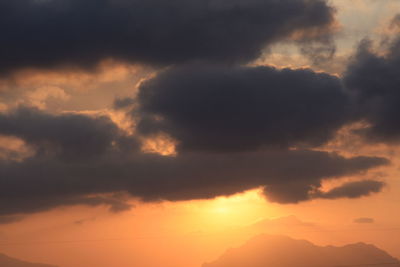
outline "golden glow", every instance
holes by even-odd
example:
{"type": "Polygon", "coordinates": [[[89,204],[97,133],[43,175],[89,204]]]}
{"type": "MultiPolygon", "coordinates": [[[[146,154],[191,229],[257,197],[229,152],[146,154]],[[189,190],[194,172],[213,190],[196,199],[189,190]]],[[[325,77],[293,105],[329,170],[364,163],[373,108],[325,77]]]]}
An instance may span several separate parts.
{"type": "MultiPolygon", "coordinates": [[[[215,259],[230,247],[238,246],[253,236],[265,232],[275,234],[289,235],[296,238],[305,239],[321,245],[333,244],[342,245],[346,243],[364,241],[376,244],[394,253],[398,250],[395,242],[389,243],[387,237],[397,233],[387,232],[365,232],[349,232],[349,225],[355,217],[370,216],[380,221],[384,219],[378,197],[365,199],[369,204],[361,209],[357,201],[349,202],[345,200],[308,202],[301,205],[280,205],[266,202],[259,189],[227,197],[221,197],[210,200],[187,201],[183,202],[135,203],[131,211],[114,214],[108,213],[105,207],[90,208],[78,207],[56,210],[31,216],[20,222],[2,227],[2,232],[6,237],[0,243],[22,243],[19,245],[2,247],[0,252],[31,261],[47,262],[67,267],[85,267],[90,266],[103,267],[116,266],[120,267],[143,266],[147,267],[162,266],[188,267],[199,267],[202,263],[215,259]],[[311,226],[286,223],[279,225],[261,224],[254,228],[255,223],[268,219],[284,217],[292,214],[296,215],[300,221],[312,222],[311,226]],[[379,233],[382,238],[378,239],[373,235],[379,233]]],[[[390,210],[398,208],[395,202],[390,210]]],[[[393,217],[389,211],[386,216],[393,217]]],[[[368,228],[380,227],[376,225],[368,228]]]]}
{"type": "Polygon", "coordinates": [[[165,156],[172,156],[176,155],[176,143],[173,139],[166,135],[160,135],[153,138],[147,138],[142,140],[142,148],[143,152],[148,153],[154,153],[159,154],[165,156]]]}
{"type": "Polygon", "coordinates": [[[212,200],[202,201],[194,201],[184,202],[181,204],[187,212],[191,215],[188,223],[193,225],[197,224],[202,231],[211,231],[224,229],[227,227],[238,227],[250,224],[262,218],[272,217],[276,216],[277,212],[274,206],[268,204],[262,194],[260,189],[256,189],[228,197],[219,197],[212,200]]]}
{"type": "MultiPolygon", "coordinates": [[[[12,83],[19,87],[29,88],[30,87],[51,86],[70,87],[76,90],[83,90],[85,91],[91,89],[98,83],[108,83],[125,79],[131,75],[139,72],[143,68],[142,66],[125,64],[111,60],[105,60],[97,66],[96,70],[92,72],[87,72],[77,69],[60,69],[45,71],[30,69],[26,69],[19,71],[12,76],[12,83]]],[[[6,82],[8,81],[0,80],[0,84],[6,87],[11,84],[6,82]]]]}
{"type": "Polygon", "coordinates": [[[23,140],[16,137],[0,135],[0,159],[5,160],[17,161],[21,161],[33,155],[34,151],[31,147],[27,146],[27,145],[23,140]]]}

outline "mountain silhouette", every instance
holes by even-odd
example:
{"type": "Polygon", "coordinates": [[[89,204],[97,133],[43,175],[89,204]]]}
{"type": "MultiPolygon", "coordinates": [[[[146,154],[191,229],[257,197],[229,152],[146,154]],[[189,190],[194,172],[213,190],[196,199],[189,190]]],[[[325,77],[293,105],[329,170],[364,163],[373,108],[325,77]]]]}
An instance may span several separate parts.
{"type": "Polygon", "coordinates": [[[400,267],[400,261],[399,261],[384,251],[372,245],[361,243],[353,244],[340,247],[329,246],[323,247],[317,246],[305,240],[297,240],[284,236],[280,236],[264,234],[253,238],[241,247],[227,250],[220,258],[213,262],[203,264],[203,267],[348,267],[365,267],[369,266],[380,267],[400,267]]]}
{"type": "Polygon", "coordinates": [[[3,254],[0,254],[0,267],[57,267],[53,265],[35,263],[31,263],[23,261],[9,257],[3,254]]]}

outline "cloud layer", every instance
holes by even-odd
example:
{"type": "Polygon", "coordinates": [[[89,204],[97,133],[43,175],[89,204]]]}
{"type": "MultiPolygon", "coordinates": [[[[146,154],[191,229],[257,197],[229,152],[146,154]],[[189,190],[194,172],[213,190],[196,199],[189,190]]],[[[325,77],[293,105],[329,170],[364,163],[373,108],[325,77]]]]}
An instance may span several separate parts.
{"type": "MultiPolygon", "coordinates": [[[[322,180],[328,178],[337,178],[361,173],[369,169],[387,164],[387,159],[375,157],[361,157],[347,158],[326,152],[303,150],[273,150],[242,153],[185,153],[172,157],[136,152],[127,153],[118,146],[114,146],[95,157],[81,157],[77,160],[39,153],[21,162],[2,160],[0,164],[1,177],[0,184],[0,215],[36,212],[64,205],[109,205],[115,212],[129,207],[124,203],[126,194],[146,201],[203,199],[232,194],[259,187],[265,187],[269,198],[281,203],[292,203],[313,199],[313,191],[321,187],[322,180]],[[123,193],[115,196],[115,192],[123,193]]],[[[351,191],[342,193],[339,197],[354,197],[351,191]]],[[[64,120],[62,116],[54,119],[64,120]]],[[[68,149],[61,146],[57,149],[68,149]]],[[[375,188],[370,192],[376,192],[375,188]]]]}
{"type": "MultiPolygon", "coordinates": [[[[4,135],[12,136],[20,138],[25,141],[28,145],[33,146],[38,154],[50,154],[47,156],[59,156],[73,160],[81,158],[94,157],[102,154],[111,149],[113,145],[127,145],[120,129],[107,116],[92,118],[84,115],[72,114],[53,115],[33,108],[20,107],[10,112],[0,114],[0,133],[4,135]]],[[[131,149],[135,149],[133,141],[131,149]]]]}
{"type": "Polygon", "coordinates": [[[356,99],[355,105],[359,111],[359,116],[367,121],[371,126],[361,133],[373,141],[396,142],[400,141],[400,126],[398,122],[400,111],[400,46],[400,35],[391,42],[389,49],[383,56],[373,51],[373,43],[367,39],[362,41],[352,62],[345,73],[344,82],[356,99]]]}
{"type": "Polygon", "coordinates": [[[287,148],[300,145],[311,147],[319,146],[329,140],[335,131],[351,119],[349,100],[338,78],[330,75],[306,70],[277,69],[270,67],[219,67],[207,65],[192,65],[169,70],[141,85],[138,97],[139,110],[135,110],[133,114],[139,113],[138,131],[146,135],[153,135],[163,131],[177,140],[179,150],[238,151],[258,149],[262,147],[276,147],[287,148]]]}
{"type": "Polygon", "coordinates": [[[343,184],[326,192],[321,189],[324,180],[364,174],[371,169],[389,164],[389,159],[369,156],[345,157],[338,154],[321,151],[320,147],[333,138],[340,128],[354,122],[367,121],[368,127],[357,133],[383,142],[398,140],[400,131],[397,121],[400,99],[399,89],[400,41],[393,41],[386,55],[377,55],[367,42],[363,42],[343,78],[307,69],[279,69],[272,67],[254,67],[244,64],[258,58],[267,46],[275,42],[293,40],[303,45],[303,52],[310,55],[321,52],[331,53],[312,42],[327,42],[330,28],[334,22],[334,10],[323,0],[129,0],[36,0],[0,1],[0,29],[4,38],[0,45],[0,76],[24,67],[45,68],[64,66],[91,68],[106,58],[167,67],[139,85],[137,97],[116,100],[115,107],[120,112],[127,111],[134,122],[133,135],[126,133],[107,116],[91,116],[69,112],[53,114],[30,107],[17,107],[0,113],[0,135],[16,138],[34,152],[25,157],[0,158],[0,222],[8,222],[20,214],[38,212],[66,205],[108,206],[115,212],[130,209],[127,199],[132,197],[145,201],[206,199],[263,187],[267,200],[280,203],[296,203],[313,199],[357,198],[380,192],[385,185],[383,181],[365,180],[343,184]],[[161,135],[171,137],[177,144],[177,155],[171,156],[145,153],[140,150],[143,140],[161,135]]]}
{"type": "Polygon", "coordinates": [[[101,60],[111,58],[131,62],[161,65],[179,63],[196,60],[232,63],[246,62],[258,58],[265,46],[277,41],[286,40],[294,34],[312,39],[317,39],[325,35],[334,20],[334,10],[323,0],[190,0],[175,0],[171,1],[159,0],[45,0],[19,0],[17,1],[1,1],[0,6],[0,30],[2,34],[2,41],[0,45],[0,74],[23,67],[50,68],[61,65],[86,67],[93,67],[101,60]]]}

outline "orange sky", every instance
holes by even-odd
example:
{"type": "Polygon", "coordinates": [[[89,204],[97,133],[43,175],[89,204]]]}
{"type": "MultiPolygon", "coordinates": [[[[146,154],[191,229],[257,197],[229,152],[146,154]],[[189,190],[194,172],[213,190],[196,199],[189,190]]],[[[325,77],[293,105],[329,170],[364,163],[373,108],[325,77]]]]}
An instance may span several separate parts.
{"type": "Polygon", "coordinates": [[[361,241],[375,244],[399,257],[398,241],[400,237],[399,218],[392,216],[397,206],[387,199],[393,197],[392,192],[358,200],[314,201],[304,204],[283,206],[266,202],[257,190],[227,198],[220,198],[209,201],[196,201],[175,203],[143,204],[138,203],[132,211],[116,214],[110,214],[103,208],[68,208],[35,215],[19,223],[3,226],[1,234],[1,251],[10,255],[31,261],[56,263],[66,267],[73,266],[77,267],[92,266],[104,267],[112,265],[122,267],[133,266],[200,266],[201,263],[215,259],[228,248],[239,245],[257,233],[272,233],[283,234],[298,238],[304,238],[321,245],[341,245],[361,241]],[[256,225],[266,219],[277,219],[293,214],[307,226],[289,220],[285,223],[256,225]],[[357,224],[352,221],[360,217],[373,217],[377,222],[370,224],[357,224]]]}
{"type": "MultiPolygon", "coordinates": [[[[178,202],[142,203],[132,198],[133,210],[112,214],[104,207],[66,207],[31,215],[18,222],[0,225],[0,252],[23,260],[56,264],[62,267],[133,267],[200,267],[202,263],[215,259],[229,247],[237,246],[255,234],[265,232],[284,234],[299,238],[304,238],[322,245],[340,245],[360,241],[372,243],[400,258],[400,216],[397,209],[400,199],[399,160],[400,148],[390,146],[366,145],[355,137],[342,136],[334,143],[326,145],[320,150],[337,151],[347,156],[362,155],[381,155],[393,160],[392,165],[371,171],[362,175],[384,180],[388,185],[381,193],[357,199],[325,200],[321,199],[295,204],[282,205],[268,202],[261,194],[261,188],[228,197],[220,197],[216,199],[178,202]],[[293,215],[305,225],[291,221],[274,227],[269,224],[264,227],[254,225],[267,219],[272,220],[293,215]],[[374,223],[363,224],[355,223],[355,218],[374,218],[374,223]]],[[[139,83],[154,75],[155,70],[150,67],[136,66],[106,60],[96,73],[87,73],[74,70],[52,71],[25,70],[15,74],[11,79],[0,80],[0,91],[4,99],[0,104],[0,109],[4,110],[22,104],[29,104],[54,113],[73,112],[89,114],[111,114],[113,119],[123,128],[134,123],[127,120],[122,114],[111,109],[114,98],[133,95],[139,83]]],[[[342,29],[338,34],[338,56],[329,64],[314,68],[340,75],[345,60],[354,50],[356,42],[367,34],[377,38],[391,33],[384,26],[400,9],[399,1],[383,0],[378,1],[362,0],[330,0],[338,9],[338,17],[342,29]]],[[[257,65],[270,64],[279,67],[287,66],[298,67],[313,66],[290,45],[279,44],[272,47],[272,53],[257,61],[257,65]]],[[[20,140],[0,137],[0,147],[15,151],[23,158],[31,152],[20,140]]],[[[145,148],[148,152],[162,152],[173,154],[174,150],[168,140],[147,140],[145,148]]],[[[346,177],[339,182],[357,180],[359,177],[346,177]]],[[[332,182],[326,181],[327,188],[332,182]]]]}

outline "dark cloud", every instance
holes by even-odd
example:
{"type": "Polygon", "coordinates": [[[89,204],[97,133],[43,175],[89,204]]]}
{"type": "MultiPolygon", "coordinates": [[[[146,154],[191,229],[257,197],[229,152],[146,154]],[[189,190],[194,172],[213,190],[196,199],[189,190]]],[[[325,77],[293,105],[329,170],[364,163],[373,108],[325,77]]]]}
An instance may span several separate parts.
{"type": "Polygon", "coordinates": [[[313,199],[357,198],[380,192],[385,184],[379,181],[369,180],[346,183],[327,192],[322,191],[322,180],[366,173],[369,169],[389,164],[388,160],[380,157],[358,157],[346,158],[337,154],[310,150],[329,141],[342,126],[358,120],[366,120],[371,126],[362,133],[380,140],[399,140],[400,128],[397,117],[400,111],[400,40],[394,40],[385,56],[374,53],[367,41],[363,42],[342,80],[334,76],[305,69],[296,70],[267,67],[240,67],[232,64],[243,64],[257,58],[270,43],[290,40],[300,44],[301,52],[318,64],[330,60],[336,50],[328,32],[334,21],[334,10],[322,0],[47,0],[0,1],[0,75],[25,67],[48,68],[62,66],[92,68],[102,60],[110,59],[169,67],[155,77],[141,84],[137,98],[116,99],[113,108],[128,110],[137,123],[137,136],[128,135],[107,117],[68,113],[50,114],[33,108],[21,107],[0,114],[0,135],[19,137],[36,152],[24,159],[6,151],[0,162],[0,222],[10,222],[21,214],[44,211],[57,207],[73,205],[108,206],[113,213],[131,209],[128,198],[133,197],[146,201],[206,199],[262,187],[267,198],[277,203],[296,203],[313,199]],[[140,140],[163,133],[177,140],[177,155],[168,157],[140,152],[140,140]]]}
{"type": "Polygon", "coordinates": [[[382,182],[373,180],[366,180],[346,183],[338,187],[333,188],[327,192],[320,191],[321,184],[321,180],[307,181],[293,179],[284,184],[275,184],[266,187],[264,191],[268,199],[273,202],[284,203],[296,203],[303,201],[320,198],[327,199],[352,198],[358,198],[380,192],[386,184],[382,182]]]}
{"type": "MultiPolygon", "coordinates": [[[[41,154],[52,154],[71,159],[78,159],[84,157],[93,157],[107,152],[117,146],[127,147],[129,139],[124,136],[116,125],[107,117],[103,116],[92,118],[85,115],[75,114],[68,114],[54,115],[32,108],[20,107],[9,112],[0,114],[0,134],[14,136],[22,139],[28,144],[32,146],[41,154]]],[[[132,149],[136,146],[133,140],[130,145],[132,149]]]]}
{"type": "Polygon", "coordinates": [[[317,197],[329,199],[346,198],[359,198],[364,196],[368,196],[374,193],[377,193],[381,191],[385,185],[385,183],[380,181],[370,180],[362,180],[364,181],[349,182],[342,185],[338,187],[332,189],[327,192],[317,192],[316,195],[317,197]]]}
{"type": "Polygon", "coordinates": [[[371,224],[375,222],[376,221],[372,218],[363,217],[361,218],[354,219],[354,223],[365,224],[371,224]]]}
{"type": "Polygon", "coordinates": [[[352,62],[348,67],[344,77],[344,81],[347,87],[353,95],[355,100],[354,106],[359,112],[358,116],[370,124],[370,127],[358,132],[371,140],[387,142],[400,142],[400,125],[398,121],[400,110],[400,39],[396,39],[391,43],[389,51],[384,55],[380,55],[373,51],[371,41],[367,40],[362,41],[352,62]]]}
{"type": "Polygon", "coordinates": [[[18,222],[24,219],[24,216],[16,215],[12,215],[8,216],[0,216],[0,225],[3,224],[9,224],[13,223],[18,222]]]}
{"type": "Polygon", "coordinates": [[[325,39],[311,42],[300,42],[300,52],[305,56],[310,59],[311,63],[315,66],[318,67],[326,65],[328,63],[332,64],[332,62],[336,52],[336,45],[333,39],[329,37],[325,39]]]}
{"type": "Polygon", "coordinates": [[[400,27],[400,14],[398,14],[392,19],[390,27],[392,28],[395,27],[400,27]]]}
{"type": "Polygon", "coordinates": [[[134,99],[129,97],[124,97],[126,98],[119,98],[115,99],[113,107],[117,110],[122,109],[124,109],[132,106],[133,104],[134,106],[135,101],[134,99]]]}
{"type": "MultiPolygon", "coordinates": [[[[87,193],[82,193],[82,192],[75,180],[69,183],[78,186],[74,189],[78,192],[65,192],[68,191],[61,188],[70,182],[68,182],[69,177],[63,176],[64,180],[53,178],[53,179],[58,181],[60,185],[56,185],[48,179],[46,183],[38,184],[25,180],[25,184],[20,185],[21,189],[13,194],[7,194],[7,197],[1,197],[2,201],[8,201],[8,204],[4,203],[0,205],[0,218],[9,219],[17,218],[22,221],[23,216],[13,215],[14,214],[26,214],[46,211],[58,207],[74,206],[81,205],[91,207],[104,206],[108,207],[110,212],[116,213],[130,210],[133,206],[127,202],[126,198],[117,197],[112,191],[106,192],[113,195],[109,196],[106,194],[90,195],[93,191],[87,189],[87,193]],[[27,188],[28,186],[32,188],[29,191],[27,188]],[[54,192],[50,192],[50,190],[54,190],[54,192]]],[[[43,182],[43,180],[39,179],[33,175],[29,177],[36,182],[43,182]]],[[[87,179],[90,179],[91,183],[96,183],[96,177],[83,177],[87,179]]],[[[72,189],[71,184],[68,189],[72,189]]],[[[10,223],[15,221],[8,221],[10,223]]]]}
{"type": "MultiPolygon", "coordinates": [[[[109,210],[114,213],[117,213],[129,210],[134,206],[128,203],[126,197],[120,194],[113,193],[109,197],[108,195],[90,196],[84,196],[82,197],[76,196],[69,199],[61,199],[59,205],[63,206],[74,205],[79,205],[94,206],[92,207],[103,205],[109,206],[109,210]]],[[[45,209],[47,209],[50,207],[46,207],[45,209]]],[[[51,207],[56,205],[53,204],[51,207]]]]}
{"type": "Polygon", "coordinates": [[[159,0],[52,0],[46,1],[19,0],[15,1],[0,1],[0,30],[2,34],[0,46],[0,73],[23,67],[32,67],[47,68],[62,65],[68,65],[84,67],[92,67],[103,59],[114,58],[119,60],[155,64],[172,64],[195,60],[207,60],[230,63],[246,62],[258,57],[266,45],[279,40],[286,40],[294,33],[301,33],[305,40],[318,38],[318,32],[324,35],[334,20],[334,9],[323,0],[176,0],[169,1],[159,0]]]}
{"type": "Polygon", "coordinates": [[[215,151],[244,150],[251,150],[263,147],[288,147],[299,145],[312,147],[320,145],[330,139],[337,129],[350,120],[349,107],[349,99],[337,77],[322,73],[316,73],[310,70],[296,70],[286,69],[280,70],[270,67],[241,67],[231,68],[200,65],[192,65],[171,69],[142,84],[139,90],[138,100],[139,108],[133,112],[139,117],[138,128],[139,132],[145,135],[153,135],[161,132],[166,133],[177,140],[179,150],[211,150],[215,151]]]}
{"type": "Polygon", "coordinates": [[[98,218],[94,217],[90,217],[92,218],[85,218],[77,220],[73,222],[76,225],[82,225],[92,221],[94,221],[98,218]]]}
{"type": "Polygon", "coordinates": [[[309,188],[319,188],[322,179],[357,174],[388,163],[387,159],[371,157],[344,158],[338,155],[323,152],[302,150],[297,151],[271,150],[272,151],[225,154],[221,153],[186,153],[171,157],[165,157],[155,154],[127,153],[109,153],[95,159],[89,158],[75,161],[38,156],[20,162],[0,161],[0,215],[38,212],[65,205],[109,205],[114,212],[128,208],[124,198],[112,193],[121,192],[145,201],[205,199],[223,195],[228,195],[263,186],[268,188],[267,197],[274,194],[276,202],[296,202],[310,199],[307,197],[298,197],[309,193],[309,188]],[[281,200],[285,196],[294,194],[291,183],[296,183],[302,185],[297,194],[289,200],[281,200]]]}

